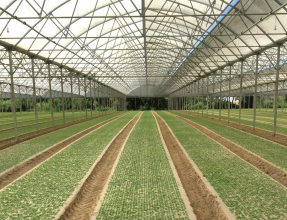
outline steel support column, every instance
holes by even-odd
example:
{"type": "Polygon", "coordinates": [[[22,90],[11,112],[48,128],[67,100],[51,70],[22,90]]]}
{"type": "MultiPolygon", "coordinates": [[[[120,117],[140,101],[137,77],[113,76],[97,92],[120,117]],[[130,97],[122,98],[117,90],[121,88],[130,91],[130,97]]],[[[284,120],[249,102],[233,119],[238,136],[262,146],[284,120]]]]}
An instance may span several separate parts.
{"type": "Polygon", "coordinates": [[[258,71],[259,54],[257,54],[256,57],[256,65],[255,80],[255,86],[253,100],[253,130],[255,130],[256,122],[256,111],[257,95],[257,85],[258,73],[259,69],[258,71]]]}
{"type": "Polygon", "coordinates": [[[53,103],[52,92],[51,79],[52,81],[51,74],[50,65],[48,62],[47,66],[48,64],[48,73],[49,89],[49,96],[50,110],[52,125],[54,128],[54,122],[53,107],[53,103]]]}
{"type": "Polygon", "coordinates": [[[92,93],[92,89],[90,88],[92,88],[91,83],[91,79],[89,79],[89,84],[90,94],[90,98],[89,96],[91,105],[90,108],[90,117],[92,118],[93,103],[92,93]]]}
{"type": "Polygon", "coordinates": [[[283,81],[283,88],[282,101],[282,112],[284,112],[285,99],[285,95],[284,90],[285,86],[284,88],[285,81],[283,81]]]}
{"type": "Polygon", "coordinates": [[[209,80],[207,76],[206,81],[206,92],[207,90],[206,94],[207,92],[206,97],[206,103],[207,101],[206,105],[207,103],[206,108],[206,115],[208,118],[209,114],[209,80]]]}
{"type": "Polygon", "coordinates": [[[36,127],[36,131],[38,131],[39,130],[38,115],[37,103],[36,96],[36,92],[35,77],[34,64],[34,60],[32,57],[31,61],[32,67],[31,65],[32,75],[33,93],[33,97],[34,113],[36,127]]]}
{"type": "Polygon", "coordinates": [[[204,85],[204,81],[205,80],[201,79],[201,98],[202,102],[201,107],[201,114],[203,117],[203,113],[204,99],[203,89],[204,85]]]}
{"type": "Polygon", "coordinates": [[[64,69],[60,68],[61,76],[60,80],[61,86],[61,93],[62,107],[62,111],[63,121],[64,125],[66,123],[65,114],[65,110],[64,95],[64,89],[63,74],[63,70],[64,69]]]}
{"type": "Polygon", "coordinates": [[[229,66],[229,75],[228,84],[229,82],[228,87],[228,124],[230,121],[230,117],[231,103],[231,97],[230,93],[231,89],[231,66],[229,66]]]}
{"type": "Polygon", "coordinates": [[[72,117],[73,123],[75,121],[74,112],[74,102],[73,87],[73,75],[74,74],[70,73],[70,85],[71,97],[70,95],[71,99],[71,103],[72,107],[71,105],[72,109],[72,117]]]}
{"type": "Polygon", "coordinates": [[[198,85],[197,90],[197,113],[199,116],[199,97],[200,91],[199,93],[200,88],[199,79],[197,82],[197,87],[198,85]]]}
{"type": "Polygon", "coordinates": [[[84,77],[84,99],[85,113],[85,117],[87,120],[87,81],[86,83],[87,79],[88,78],[84,77]]]}
{"type": "Polygon", "coordinates": [[[22,112],[22,100],[21,95],[20,86],[18,86],[19,91],[18,89],[19,93],[19,101],[20,103],[19,102],[20,106],[20,115],[22,112]]]}
{"type": "Polygon", "coordinates": [[[16,107],[15,99],[14,86],[14,81],[13,74],[14,76],[13,67],[12,53],[9,49],[8,53],[9,55],[9,68],[10,80],[11,100],[11,108],[13,117],[14,127],[14,135],[16,140],[18,140],[18,131],[17,124],[16,107]]]}
{"type": "Polygon", "coordinates": [[[78,75],[77,79],[78,77],[78,94],[79,98],[78,96],[78,102],[80,114],[80,119],[82,119],[82,107],[81,92],[81,87],[80,76],[78,75]]]}
{"type": "Polygon", "coordinates": [[[93,105],[95,109],[95,117],[96,115],[96,85],[95,87],[96,83],[93,79],[93,103],[94,101],[93,105]]]}
{"type": "Polygon", "coordinates": [[[239,125],[241,125],[241,119],[242,103],[242,92],[243,76],[243,61],[241,61],[241,67],[240,82],[240,90],[239,105],[239,125]]]}
{"type": "Polygon", "coordinates": [[[0,83],[1,89],[1,111],[3,115],[4,113],[4,104],[3,93],[3,89],[2,85],[4,84],[0,83]]]}
{"type": "Polygon", "coordinates": [[[99,97],[100,89],[100,85],[98,82],[98,113],[100,116],[100,95],[99,97]]]}
{"type": "Polygon", "coordinates": [[[278,101],[278,95],[279,79],[280,63],[280,52],[281,46],[279,45],[277,49],[277,54],[276,71],[276,77],[275,88],[274,95],[273,110],[274,116],[273,131],[273,135],[276,136],[277,117],[278,101]]]}
{"type": "Polygon", "coordinates": [[[219,120],[221,120],[221,116],[222,102],[222,74],[223,70],[221,68],[220,73],[220,93],[219,108],[219,120]]]}
{"type": "Polygon", "coordinates": [[[213,81],[212,96],[212,118],[214,118],[214,114],[215,100],[214,94],[215,90],[215,75],[213,75],[213,81]]]}

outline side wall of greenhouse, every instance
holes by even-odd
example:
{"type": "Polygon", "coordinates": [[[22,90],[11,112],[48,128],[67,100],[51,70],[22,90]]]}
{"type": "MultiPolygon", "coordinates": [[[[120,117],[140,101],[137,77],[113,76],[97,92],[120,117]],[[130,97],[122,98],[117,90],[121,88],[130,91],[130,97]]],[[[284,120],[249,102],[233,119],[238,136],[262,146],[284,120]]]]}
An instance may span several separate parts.
{"type": "Polygon", "coordinates": [[[0,73],[0,111],[2,115],[12,113],[14,126],[13,125],[15,139],[18,139],[18,130],[19,126],[17,118],[22,114],[33,114],[33,121],[29,121],[35,128],[35,130],[39,130],[39,123],[40,125],[39,115],[43,113],[49,118],[45,122],[52,127],[59,124],[63,124],[93,117],[117,111],[122,111],[126,109],[126,96],[118,91],[107,86],[95,80],[93,75],[85,75],[64,66],[58,65],[48,60],[45,61],[18,51],[5,49],[0,51],[0,63],[2,71],[0,73]]]}
{"type": "Polygon", "coordinates": [[[220,121],[223,108],[227,112],[227,120],[230,121],[230,111],[237,108],[238,114],[238,123],[241,124],[241,109],[247,109],[252,112],[253,117],[252,122],[253,129],[256,129],[256,112],[269,109],[273,111],[273,134],[276,135],[277,113],[287,107],[286,92],[287,94],[287,65],[286,63],[287,53],[286,49],[287,43],[261,51],[261,52],[237,61],[231,65],[220,68],[214,72],[206,73],[206,76],[192,82],[188,85],[178,90],[170,95],[168,101],[168,108],[171,110],[184,110],[203,115],[214,117],[215,111],[220,121]]]}

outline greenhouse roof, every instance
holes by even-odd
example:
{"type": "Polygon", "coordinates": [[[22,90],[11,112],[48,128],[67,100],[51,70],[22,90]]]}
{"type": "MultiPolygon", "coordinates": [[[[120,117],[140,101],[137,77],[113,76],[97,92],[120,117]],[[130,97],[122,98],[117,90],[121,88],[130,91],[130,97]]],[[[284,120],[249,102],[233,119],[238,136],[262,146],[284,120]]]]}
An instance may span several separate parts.
{"type": "MultiPolygon", "coordinates": [[[[284,52],[287,30],[287,0],[134,0],[0,0],[0,83],[9,83],[9,50],[19,52],[24,55],[12,54],[13,65],[15,69],[15,83],[31,87],[31,58],[55,65],[65,69],[63,75],[70,78],[71,72],[91,79],[116,90],[128,96],[154,97],[167,96],[196,81],[214,74],[218,71],[237,62],[248,60],[249,64],[245,72],[252,72],[255,58],[257,53],[265,53],[269,64],[263,59],[258,60],[261,70],[272,68],[276,59],[277,50],[272,49],[281,44],[284,52]]],[[[48,89],[47,75],[38,64],[35,68],[42,73],[36,76],[37,86],[42,89],[48,89]]],[[[60,90],[59,80],[53,79],[53,90],[60,90]]],[[[262,80],[273,82],[273,77],[265,76],[262,80]]],[[[254,81],[247,79],[244,86],[248,87],[254,81]]]]}

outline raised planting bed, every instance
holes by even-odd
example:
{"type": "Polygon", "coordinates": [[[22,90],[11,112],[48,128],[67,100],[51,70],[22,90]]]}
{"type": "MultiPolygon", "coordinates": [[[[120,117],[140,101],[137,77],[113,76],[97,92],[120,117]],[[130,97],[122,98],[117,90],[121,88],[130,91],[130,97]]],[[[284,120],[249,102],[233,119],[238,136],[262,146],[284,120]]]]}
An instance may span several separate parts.
{"type": "Polygon", "coordinates": [[[182,114],[175,112],[171,112],[180,116],[188,119],[203,126],[225,138],[237,144],[255,154],[276,165],[277,166],[287,170],[287,160],[286,162],[287,154],[287,147],[268,141],[264,139],[244,132],[221,124],[216,123],[216,122],[201,118],[196,117],[191,115],[182,114]]]}
{"type": "Polygon", "coordinates": [[[63,140],[77,133],[94,125],[119,115],[123,113],[118,113],[116,114],[108,115],[91,120],[75,125],[61,129],[33,139],[23,142],[0,151],[0,173],[6,170],[34,155],[42,151],[63,140]]]}
{"type": "MultiPolygon", "coordinates": [[[[258,116],[256,116],[256,128],[264,129],[265,130],[269,131],[273,131],[273,119],[270,123],[270,120],[262,120],[262,118],[258,118],[258,116]]],[[[251,117],[246,117],[245,119],[245,115],[242,115],[241,120],[241,124],[251,126],[252,128],[253,124],[253,116],[251,117]]],[[[277,126],[277,133],[284,134],[282,135],[287,135],[287,127],[283,127],[286,125],[282,125],[282,126],[277,126]]],[[[228,120],[228,117],[226,111],[222,111],[221,120],[228,120]]],[[[232,122],[239,123],[238,116],[235,117],[230,117],[229,121],[230,120],[232,122]]],[[[213,117],[219,119],[218,111],[217,113],[216,111],[213,117]]],[[[199,114],[196,112],[192,113],[196,115],[202,115],[201,112],[199,114]]],[[[208,115],[211,119],[212,115],[211,112],[210,111],[208,115]]],[[[278,119],[278,124],[280,125],[280,119],[278,119]]],[[[203,116],[208,116],[205,114],[203,114],[203,116]]],[[[184,111],[187,112],[188,114],[188,111],[184,111]]]]}
{"type": "Polygon", "coordinates": [[[267,176],[220,145],[186,123],[163,112],[157,112],[168,124],[191,158],[196,164],[224,202],[236,216],[237,219],[287,219],[287,189],[267,176]]]}
{"type": "Polygon", "coordinates": [[[56,215],[67,199],[72,193],[81,180],[103,150],[110,141],[131,118],[133,118],[136,113],[130,113],[117,120],[113,121],[79,140],[44,163],[42,164],[32,171],[0,192],[0,219],[5,219],[9,218],[14,219],[52,219],[56,215]]]}
{"type": "Polygon", "coordinates": [[[141,118],[132,132],[122,152],[119,162],[111,179],[101,207],[98,214],[97,219],[185,219],[189,219],[177,185],[171,170],[157,127],[155,120],[150,112],[144,112],[141,118]]]}
{"type": "MultiPolygon", "coordinates": [[[[26,134],[31,132],[36,131],[36,126],[34,114],[33,112],[29,112],[29,115],[25,114],[18,114],[17,119],[18,135],[26,134]]],[[[10,112],[10,116],[9,123],[5,122],[1,122],[0,125],[0,140],[4,140],[8,138],[14,137],[14,125],[13,121],[10,120],[11,118],[11,114],[10,112]]],[[[51,120],[51,116],[46,113],[39,113],[38,116],[39,129],[42,129],[52,127],[53,125],[51,120]]],[[[57,112],[55,113],[54,114],[54,126],[60,125],[64,124],[63,117],[62,113],[57,112]]],[[[81,112],[75,112],[74,115],[74,121],[80,120],[86,118],[85,113],[86,112],[79,113],[81,112]]],[[[72,113],[70,112],[66,112],[65,115],[65,123],[68,123],[73,121],[72,113]]],[[[88,112],[87,116],[88,119],[91,118],[90,112],[88,112]]],[[[92,117],[94,117],[99,114],[92,113],[92,117]]]]}

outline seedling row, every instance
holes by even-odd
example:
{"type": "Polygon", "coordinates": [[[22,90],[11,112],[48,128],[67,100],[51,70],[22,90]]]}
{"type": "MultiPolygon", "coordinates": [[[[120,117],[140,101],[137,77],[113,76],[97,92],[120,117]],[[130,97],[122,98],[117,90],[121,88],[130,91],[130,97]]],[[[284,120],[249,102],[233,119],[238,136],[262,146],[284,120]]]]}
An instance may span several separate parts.
{"type": "MultiPolygon", "coordinates": [[[[188,219],[187,211],[182,200],[179,189],[173,174],[154,118],[150,112],[144,112],[128,138],[107,187],[102,204],[98,208],[97,219],[162,219],[188,219]]],[[[287,219],[287,192],[286,188],[213,140],[206,136],[190,125],[175,117],[164,112],[157,112],[167,123],[189,156],[195,163],[226,205],[235,215],[237,219],[287,219]]],[[[53,219],[74,191],[92,165],[112,139],[138,112],[132,112],[109,123],[75,142],[0,192],[0,219],[53,219]]],[[[282,146],[211,121],[178,112],[171,112],[201,125],[281,168],[287,171],[287,164],[285,159],[287,155],[287,148],[282,146]]],[[[6,170],[54,144],[95,124],[116,116],[108,115],[54,132],[19,144],[0,151],[0,173],[6,170]]]]}

